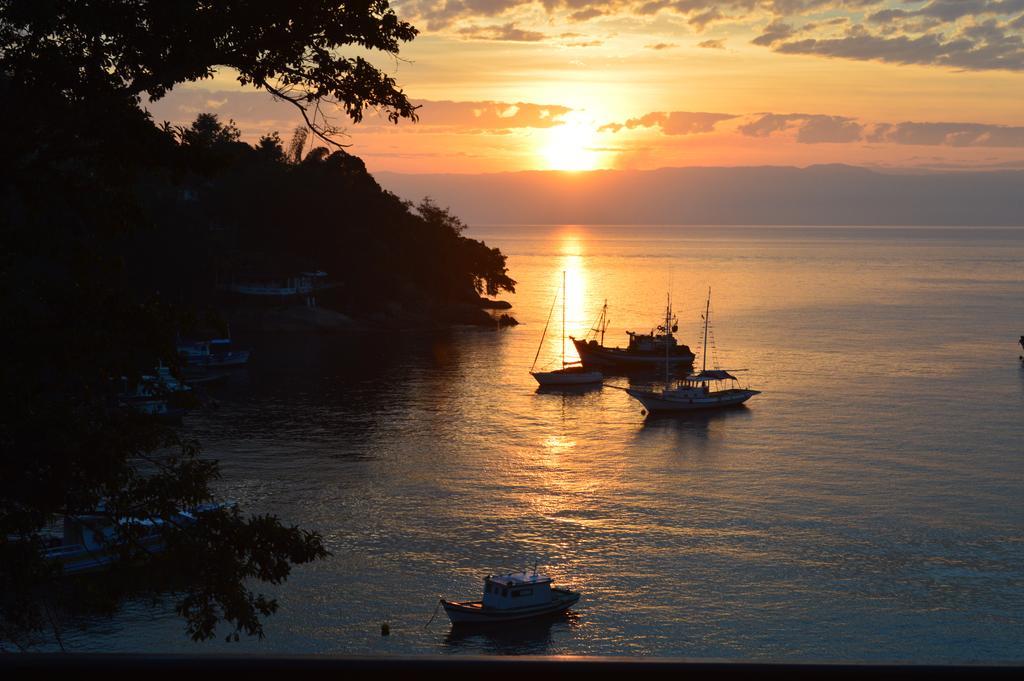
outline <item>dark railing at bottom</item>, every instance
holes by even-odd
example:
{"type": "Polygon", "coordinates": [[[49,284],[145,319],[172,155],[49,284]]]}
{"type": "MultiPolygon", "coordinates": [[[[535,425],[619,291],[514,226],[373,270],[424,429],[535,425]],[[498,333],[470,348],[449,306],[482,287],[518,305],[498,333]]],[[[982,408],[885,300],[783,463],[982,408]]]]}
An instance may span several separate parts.
{"type": "Polygon", "coordinates": [[[1024,678],[1024,665],[963,665],[818,663],[746,662],[649,657],[601,656],[321,656],[81,654],[0,653],[0,678],[22,678],[10,676],[10,672],[75,671],[139,675],[204,673],[267,674],[320,675],[397,673],[403,678],[426,674],[449,674],[478,676],[487,680],[491,677],[515,677],[528,681],[536,677],[589,676],[608,673],[616,679],[639,673],[644,680],[656,677],[730,677],[763,678],[770,673],[784,679],[815,678],[885,678],[890,676],[929,678],[1024,678]]]}

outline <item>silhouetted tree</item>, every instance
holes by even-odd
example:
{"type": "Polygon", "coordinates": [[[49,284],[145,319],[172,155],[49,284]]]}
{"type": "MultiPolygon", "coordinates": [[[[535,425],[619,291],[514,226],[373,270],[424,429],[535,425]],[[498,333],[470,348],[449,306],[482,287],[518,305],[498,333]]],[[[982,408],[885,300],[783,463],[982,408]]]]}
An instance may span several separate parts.
{"type": "Polygon", "coordinates": [[[418,34],[416,28],[398,19],[386,0],[292,0],[285,2],[238,0],[185,0],[171,3],[163,0],[100,0],[96,2],[9,0],[0,6],[0,52],[5,69],[29,89],[49,89],[77,103],[114,92],[137,100],[143,93],[156,100],[177,84],[211,77],[218,65],[236,70],[239,83],[263,89],[295,105],[313,131],[326,136],[337,130],[323,114],[323,105],[338,105],[357,123],[367,107],[382,108],[392,121],[415,118],[415,110],[394,80],[362,57],[346,57],[338,50],[353,45],[394,55],[418,34]]]}
{"type": "Polygon", "coordinates": [[[294,130],[292,138],[289,144],[287,156],[287,160],[294,164],[298,164],[302,159],[308,135],[308,128],[300,126],[294,130]]]}
{"type": "MultiPolygon", "coordinates": [[[[416,118],[414,108],[392,79],[361,57],[346,57],[339,51],[350,44],[394,54],[417,30],[397,18],[386,1],[346,2],[295,0],[291,2],[118,0],[92,2],[8,0],[0,4],[0,124],[8,133],[0,194],[0,316],[3,356],[17,360],[0,363],[3,390],[0,406],[0,640],[19,641],[48,627],[53,604],[69,609],[86,602],[110,608],[122,594],[120,579],[83,582],[61,579],[58,568],[43,559],[41,531],[51,518],[103,509],[114,522],[132,516],[169,520],[175,511],[210,499],[218,464],[201,457],[198,447],[150,419],[110,407],[120,376],[131,377],[160,360],[174,361],[173,331],[187,328],[194,315],[170,304],[166,290],[150,283],[159,278],[137,266],[142,246],[167,245],[155,258],[180,253],[171,248],[195,223],[183,219],[170,234],[161,229],[182,210],[174,199],[190,176],[213,176],[257,153],[239,141],[235,127],[206,115],[184,130],[156,126],[140,107],[141,97],[159,98],[179,83],[210,77],[219,65],[233,68],[242,84],[264,89],[295,104],[316,134],[329,135],[333,129],[320,107],[334,101],[356,122],[367,107],[382,108],[393,121],[416,118]]],[[[320,537],[266,516],[247,518],[235,510],[207,515],[187,534],[163,525],[170,552],[146,574],[158,588],[173,579],[188,632],[196,639],[210,638],[223,622],[236,634],[262,635],[261,618],[275,611],[275,601],[251,591],[252,580],[276,583],[286,578],[291,567],[326,555],[320,537]]],[[[132,524],[121,524],[120,566],[148,557],[132,524]]]]}
{"type": "Polygon", "coordinates": [[[282,141],[278,133],[275,131],[267,135],[262,136],[259,140],[256,146],[256,152],[268,162],[273,163],[284,163],[286,159],[282,141]]]}

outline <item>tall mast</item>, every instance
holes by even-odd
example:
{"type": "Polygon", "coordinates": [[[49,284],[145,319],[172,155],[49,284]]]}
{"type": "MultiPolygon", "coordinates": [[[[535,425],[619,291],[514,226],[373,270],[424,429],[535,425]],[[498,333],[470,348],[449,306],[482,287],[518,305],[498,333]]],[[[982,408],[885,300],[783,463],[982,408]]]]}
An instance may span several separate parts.
{"type": "Polygon", "coordinates": [[[670,383],[669,354],[669,349],[668,336],[670,332],[671,324],[671,301],[670,294],[667,294],[666,319],[665,320],[664,332],[665,358],[665,376],[666,390],[668,390],[670,383]]]}
{"type": "Polygon", "coordinates": [[[704,338],[704,344],[703,361],[702,374],[706,369],[706,362],[708,351],[707,343],[710,301],[711,289],[709,286],[709,292],[706,307],[704,338]]]}
{"type": "MultiPolygon", "coordinates": [[[[601,322],[601,340],[600,344],[603,348],[604,344],[605,332],[608,324],[607,315],[607,301],[605,298],[604,304],[602,309],[601,322]]],[[[1024,346],[1024,336],[1022,336],[1022,346],[1024,346]]]]}
{"type": "Polygon", "coordinates": [[[566,286],[566,271],[563,270],[563,284],[562,291],[563,297],[562,324],[561,344],[562,352],[562,368],[564,369],[566,364],[565,361],[565,330],[566,308],[566,299],[567,295],[566,286]]]}

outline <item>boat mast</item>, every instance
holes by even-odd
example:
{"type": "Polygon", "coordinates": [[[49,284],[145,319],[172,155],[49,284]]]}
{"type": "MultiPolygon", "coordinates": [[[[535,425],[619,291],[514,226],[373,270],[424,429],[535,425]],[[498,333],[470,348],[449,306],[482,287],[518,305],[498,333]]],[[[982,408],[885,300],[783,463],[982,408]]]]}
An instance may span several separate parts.
{"type": "Polygon", "coordinates": [[[710,303],[711,289],[709,286],[709,292],[706,307],[705,319],[704,340],[702,374],[706,369],[706,362],[708,351],[707,345],[708,329],[710,303]]]}
{"type": "MultiPolygon", "coordinates": [[[[604,344],[605,331],[608,325],[607,314],[607,301],[605,298],[604,304],[602,309],[601,322],[601,340],[600,344],[603,348],[604,344]]],[[[1024,336],[1022,336],[1022,346],[1024,346],[1024,336]]]]}
{"type": "Polygon", "coordinates": [[[561,347],[562,351],[562,368],[564,369],[566,365],[565,358],[565,331],[566,309],[566,299],[567,295],[566,286],[566,271],[563,270],[563,280],[562,295],[563,299],[562,322],[561,347]]]}
{"type": "Polygon", "coordinates": [[[540,350],[542,349],[547,330],[549,327],[551,317],[553,314],[554,307],[557,301],[557,291],[555,296],[552,301],[552,302],[542,335],[533,363],[531,364],[530,373],[533,373],[534,368],[536,367],[536,363],[539,357],[540,350]]]}
{"type": "Polygon", "coordinates": [[[667,293],[667,299],[666,314],[664,330],[665,360],[665,377],[666,391],[669,387],[670,381],[669,356],[669,349],[668,336],[670,332],[671,324],[671,302],[670,293],[667,293]]]}

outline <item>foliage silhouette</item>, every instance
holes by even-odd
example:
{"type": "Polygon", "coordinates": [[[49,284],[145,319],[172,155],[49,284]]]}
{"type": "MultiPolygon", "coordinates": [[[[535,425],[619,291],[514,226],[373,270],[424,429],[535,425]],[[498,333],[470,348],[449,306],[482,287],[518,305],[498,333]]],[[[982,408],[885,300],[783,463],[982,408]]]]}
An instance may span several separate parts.
{"type": "MultiPolygon", "coordinates": [[[[255,149],[240,141],[237,129],[209,114],[184,129],[156,125],[140,105],[144,96],[157,99],[178,84],[210,77],[219,66],[233,69],[240,83],[261,88],[296,105],[318,136],[336,130],[321,108],[334,101],[356,123],[367,108],[380,108],[394,121],[415,118],[415,109],[393,80],[362,58],[340,55],[346,45],[394,54],[417,30],[398,19],[384,0],[280,2],[115,0],[88,2],[9,0],[0,4],[0,123],[9,133],[0,178],[0,311],[4,355],[0,417],[0,644],[24,645],[52,628],[56,611],[111,610],[126,594],[118,571],[141,560],[147,563],[146,580],[156,591],[172,584],[189,635],[201,641],[227,628],[228,636],[263,635],[262,618],[276,610],[276,601],[252,590],[253,582],[280,583],[292,567],[327,555],[321,537],[268,516],[246,517],[234,508],[207,514],[188,532],[162,525],[168,551],[154,562],[131,523],[117,525],[121,540],[111,547],[118,559],[109,579],[66,579],[42,556],[43,530],[52,518],[101,510],[113,521],[131,517],[172,520],[176,511],[212,499],[219,469],[197,446],[152,419],[113,407],[119,379],[174,360],[174,333],[196,324],[202,315],[188,307],[209,290],[210,263],[235,251],[223,233],[296,250],[362,245],[381,256],[388,239],[416,229],[407,207],[395,198],[374,194],[361,216],[395,216],[386,237],[354,219],[346,230],[288,230],[264,220],[241,232],[240,206],[278,208],[293,218],[302,207],[270,185],[245,185],[249,178],[275,178],[309,191],[291,196],[325,205],[340,184],[355,193],[370,186],[359,161],[344,153],[295,164],[276,135],[265,137],[255,149]]],[[[337,265],[364,260],[347,253],[338,256],[337,265]]],[[[435,235],[436,246],[452,243],[435,235]]],[[[360,271],[376,277],[370,264],[360,271]]]]}

